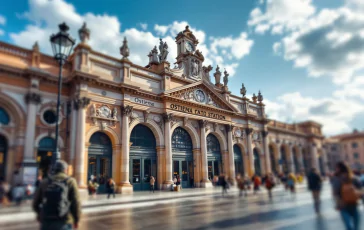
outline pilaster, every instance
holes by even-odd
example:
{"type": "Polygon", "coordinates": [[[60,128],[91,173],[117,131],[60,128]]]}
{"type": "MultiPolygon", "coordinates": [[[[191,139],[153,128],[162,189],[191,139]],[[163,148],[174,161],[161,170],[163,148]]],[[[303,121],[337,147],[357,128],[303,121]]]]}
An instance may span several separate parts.
{"type": "Polygon", "coordinates": [[[251,135],[253,130],[252,128],[246,128],[245,130],[247,138],[247,147],[249,162],[249,166],[248,170],[249,174],[249,177],[253,176],[255,173],[254,159],[252,145],[251,135]]]}
{"type": "Polygon", "coordinates": [[[205,188],[212,187],[212,183],[211,182],[208,178],[208,169],[207,152],[206,133],[206,127],[208,122],[205,120],[200,120],[199,123],[200,128],[200,132],[201,136],[200,135],[201,145],[201,163],[202,169],[201,167],[202,176],[202,180],[200,186],[201,187],[205,188]]]}
{"type": "Polygon", "coordinates": [[[165,180],[163,184],[163,188],[167,190],[171,188],[170,187],[173,183],[173,178],[172,180],[173,174],[172,163],[172,156],[171,131],[171,122],[173,118],[172,114],[165,113],[164,115],[163,113],[163,117],[165,124],[164,136],[165,140],[165,168],[166,172],[165,176],[165,180]]]}
{"type": "Polygon", "coordinates": [[[228,163],[228,170],[229,176],[231,179],[235,179],[236,178],[235,171],[234,157],[233,142],[233,138],[232,131],[233,127],[230,125],[226,125],[227,134],[228,142],[228,157],[229,161],[225,163],[228,163]]]}
{"type": "Polygon", "coordinates": [[[199,149],[193,149],[194,165],[194,181],[195,187],[200,187],[200,181],[202,180],[201,175],[201,150],[199,149]]]}
{"type": "Polygon", "coordinates": [[[160,190],[164,189],[163,188],[163,182],[165,181],[166,171],[164,165],[165,167],[164,161],[165,163],[165,148],[160,146],[156,148],[157,150],[157,167],[158,171],[157,176],[157,188],[160,190]]]}
{"type": "Polygon", "coordinates": [[[264,153],[265,161],[265,165],[266,173],[272,173],[271,167],[270,156],[269,150],[268,135],[268,131],[262,131],[263,143],[264,153]]]}

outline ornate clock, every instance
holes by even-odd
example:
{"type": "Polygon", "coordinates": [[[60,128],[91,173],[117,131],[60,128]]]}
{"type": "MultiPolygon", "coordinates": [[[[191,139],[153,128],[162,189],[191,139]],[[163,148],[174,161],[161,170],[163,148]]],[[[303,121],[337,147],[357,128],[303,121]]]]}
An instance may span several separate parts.
{"type": "Polygon", "coordinates": [[[198,102],[202,103],[206,101],[206,96],[204,92],[200,89],[196,89],[194,95],[195,93],[195,100],[198,102]]]}
{"type": "Polygon", "coordinates": [[[194,47],[192,43],[188,41],[186,41],[185,44],[186,50],[190,52],[192,52],[194,49],[194,47]]]}

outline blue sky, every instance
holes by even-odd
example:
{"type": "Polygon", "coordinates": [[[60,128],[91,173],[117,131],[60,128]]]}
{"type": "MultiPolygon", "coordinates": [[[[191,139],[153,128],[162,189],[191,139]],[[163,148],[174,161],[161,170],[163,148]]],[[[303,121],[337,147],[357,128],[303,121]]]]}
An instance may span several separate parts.
{"type": "Polygon", "coordinates": [[[38,40],[42,52],[50,52],[49,35],[57,30],[57,24],[64,20],[70,25],[73,36],[78,38],[77,32],[83,21],[87,22],[91,32],[91,45],[95,49],[116,57],[120,57],[118,50],[124,35],[128,38],[131,51],[131,60],[140,65],[147,65],[147,55],[161,36],[168,43],[170,50],[169,60],[173,63],[175,56],[174,37],[187,23],[200,41],[199,48],[205,56],[207,64],[226,68],[230,74],[229,89],[238,96],[241,83],[245,84],[250,95],[261,90],[264,96],[268,114],[270,118],[288,122],[297,122],[309,119],[315,120],[323,124],[325,134],[330,135],[350,131],[354,128],[364,129],[364,94],[361,90],[364,86],[364,2],[360,0],[255,0],[233,1],[169,1],[165,3],[154,1],[80,0],[76,1],[64,0],[20,0],[3,2],[0,11],[0,40],[30,48],[34,42],[38,40]]]}

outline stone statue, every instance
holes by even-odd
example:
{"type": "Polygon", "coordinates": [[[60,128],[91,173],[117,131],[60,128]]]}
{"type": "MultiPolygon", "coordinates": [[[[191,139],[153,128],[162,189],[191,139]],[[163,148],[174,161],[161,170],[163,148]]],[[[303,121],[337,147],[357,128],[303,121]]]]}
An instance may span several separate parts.
{"type": "Polygon", "coordinates": [[[203,73],[203,77],[210,82],[211,82],[210,76],[209,73],[212,69],[212,67],[210,64],[208,67],[204,66],[202,67],[203,73]]]}
{"type": "Polygon", "coordinates": [[[79,37],[82,43],[87,43],[90,37],[90,31],[87,27],[86,22],[85,21],[82,26],[79,30],[78,33],[79,33],[79,37]]]}
{"type": "Polygon", "coordinates": [[[112,113],[112,117],[115,121],[117,118],[117,110],[115,106],[112,113]]]}
{"type": "Polygon", "coordinates": [[[159,58],[158,53],[156,45],[149,54],[148,56],[149,58],[149,65],[156,64],[157,66],[160,62],[159,63],[159,58]]]}
{"type": "Polygon", "coordinates": [[[91,112],[91,117],[95,117],[96,115],[96,108],[95,104],[92,104],[90,112],[91,112]]]}
{"type": "Polygon", "coordinates": [[[220,69],[218,65],[217,64],[216,71],[214,74],[215,80],[215,85],[221,85],[220,80],[221,82],[221,73],[219,69],[220,69]]]}
{"type": "Polygon", "coordinates": [[[198,76],[199,72],[199,64],[197,60],[192,60],[191,63],[191,75],[194,76],[198,76]]]}
{"type": "Polygon", "coordinates": [[[224,86],[227,86],[228,82],[228,78],[229,74],[227,72],[225,68],[223,82],[224,82],[224,86]]]}
{"type": "Polygon", "coordinates": [[[160,39],[159,52],[160,52],[159,59],[160,57],[160,62],[165,61],[166,61],[168,53],[169,53],[168,48],[168,46],[166,42],[163,43],[162,39],[160,39]]]}
{"type": "Polygon", "coordinates": [[[123,45],[120,47],[120,53],[123,57],[123,59],[127,59],[129,55],[129,48],[128,46],[126,37],[124,37],[123,45]]]}

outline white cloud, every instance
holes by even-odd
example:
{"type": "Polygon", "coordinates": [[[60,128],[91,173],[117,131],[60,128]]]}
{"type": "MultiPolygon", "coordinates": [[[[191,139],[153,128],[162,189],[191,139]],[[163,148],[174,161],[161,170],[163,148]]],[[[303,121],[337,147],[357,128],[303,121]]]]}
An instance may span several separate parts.
{"type": "Polygon", "coordinates": [[[281,51],[282,45],[280,42],[275,42],[273,45],[273,50],[275,54],[280,55],[281,55],[281,51]]]}
{"type": "Polygon", "coordinates": [[[4,30],[0,29],[0,36],[3,36],[5,34],[4,30]]]}
{"type": "Polygon", "coordinates": [[[6,18],[4,16],[0,15],[0,25],[5,25],[6,23],[6,18]]]}
{"type": "Polygon", "coordinates": [[[143,30],[147,30],[148,26],[148,24],[146,23],[139,23],[139,25],[143,30]]]}
{"type": "Polygon", "coordinates": [[[352,100],[355,99],[355,98],[364,100],[364,76],[358,76],[354,78],[353,81],[347,84],[343,85],[343,88],[335,91],[334,94],[335,97],[340,98],[347,98],[352,100]]]}
{"type": "Polygon", "coordinates": [[[154,29],[157,33],[159,35],[164,36],[166,33],[168,29],[168,26],[165,26],[156,24],[154,27],[154,29]]]}
{"type": "Polygon", "coordinates": [[[312,4],[312,0],[266,0],[265,3],[252,10],[249,21],[248,20],[248,25],[254,27],[256,32],[261,33],[273,27],[272,33],[280,33],[284,28],[290,30],[298,27],[304,24],[307,18],[315,13],[315,8],[312,4]]]}
{"type": "MultiPolygon", "coordinates": [[[[58,24],[64,21],[70,26],[70,32],[73,37],[78,38],[78,30],[85,21],[91,31],[90,40],[90,44],[93,49],[115,57],[120,57],[119,48],[125,35],[127,37],[130,50],[130,59],[135,63],[143,66],[148,64],[148,59],[147,55],[154,46],[158,46],[160,37],[167,42],[169,49],[168,61],[173,65],[177,54],[177,48],[175,42],[175,37],[179,32],[184,30],[189,23],[185,21],[175,21],[167,25],[154,25],[153,31],[147,31],[149,25],[142,23],[138,24],[142,29],[132,28],[122,28],[122,25],[117,17],[106,14],[98,15],[91,13],[79,14],[73,5],[61,0],[54,1],[38,0],[29,0],[29,10],[21,15],[22,18],[30,22],[23,31],[16,33],[11,33],[10,37],[14,43],[21,46],[30,48],[36,40],[40,45],[40,51],[51,54],[51,49],[49,41],[49,36],[53,33],[58,33],[58,24]]],[[[225,47],[229,53],[223,54],[220,50],[215,53],[211,53],[211,45],[206,42],[206,35],[204,31],[190,26],[190,29],[199,41],[198,48],[205,57],[204,65],[213,65],[220,64],[220,68],[225,68],[229,71],[230,77],[234,75],[239,64],[237,60],[249,54],[253,41],[248,39],[246,33],[242,33],[238,38],[227,37],[217,38],[230,43],[220,46],[217,42],[215,46],[225,47]]]]}
{"type": "Polygon", "coordinates": [[[252,47],[254,43],[254,41],[249,39],[247,33],[243,32],[244,33],[241,33],[239,37],[235,38],[231,37],[217,38],[212,37],[211,40],[212,41],[211,46],[211,50],[214,54],[218,53],[218,48],[229,49],[231,53],[236,59],[240,59],[249,54],[252,47]]]}
{"type": "Polygon", "coordinates": [[[293,93],[287,93],[280,96],[274,101],[265,101],[267,113],[270,119],[275,119],[287,122],[299,122],[307,120],[314,120],[322,124],[324,134],[329,135],[345,132],[352,130],[348,123],[358,114],[364,112],[364,104],[353,100],[349,100],[345,97],[332,97],[316,99],[316,98],[302,96],[298,91],[293,93]]]}

